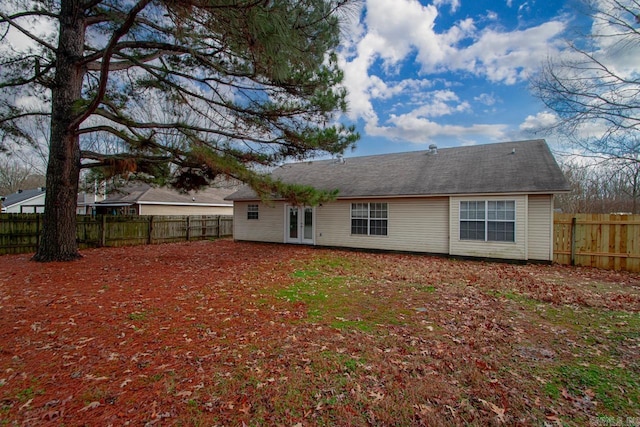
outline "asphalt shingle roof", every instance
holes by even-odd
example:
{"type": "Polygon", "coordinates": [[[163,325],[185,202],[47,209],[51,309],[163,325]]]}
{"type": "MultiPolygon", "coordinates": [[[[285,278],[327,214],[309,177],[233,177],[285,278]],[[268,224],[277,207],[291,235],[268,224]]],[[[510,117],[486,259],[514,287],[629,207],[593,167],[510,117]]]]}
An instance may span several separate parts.
{"type": "Polygon", "coordinates": [[[97,203],[98,205],[121,204],[163,204],[161,203],[192,205],[194,204],[223,205],[227,206],[231,204],[224,198],[232,193],[234,189],[209,187],[196,192],[182,193],[176,190],[164,187],[154,187],[148,184],[142,183],[136,183],[128,186],[117,192],[111,194],[103,201],[97,203]]]}
{"type": "Polygon", "coordinates": [[[35,189],[23,190],[6,196],[4,201],[1,203],[5,207],[9,207],[16,204],[23,202],[45,193],[45,188],[41,187],[35,189]]]}
{"type": "MultiPolygon", "coordinates": [[[[482,145],[439,149],[435,154],[429,150],[349,158],[341,162],[336,159],[289,164],[285,164],[273,171],[272,176],[285,182],[308,185],[325,190],[339,189],[338,198],[400,196],[421,196],[491,193],[553,193],[569,191],[569,185],[544,140],[530,140],[482,145]]],[[[252,189],[246,186],[226,198],[230,200],[254,200],[256,196],[252,189]]]]}

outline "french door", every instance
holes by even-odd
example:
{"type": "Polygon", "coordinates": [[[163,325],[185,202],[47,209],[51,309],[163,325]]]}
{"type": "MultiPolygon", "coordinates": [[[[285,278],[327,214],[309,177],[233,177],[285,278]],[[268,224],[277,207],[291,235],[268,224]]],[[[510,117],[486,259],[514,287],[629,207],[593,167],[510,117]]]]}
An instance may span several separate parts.
{"type": "Polygon", "coordinates": [[[310,244],[314,244],[315,228],[314,219],[315,221],[315,210],[313,207],[305,206],[303,207],[287,205],[286,208],[286,222],[285,227],[286,237],[285,239],[287,243],[310,244]]]}

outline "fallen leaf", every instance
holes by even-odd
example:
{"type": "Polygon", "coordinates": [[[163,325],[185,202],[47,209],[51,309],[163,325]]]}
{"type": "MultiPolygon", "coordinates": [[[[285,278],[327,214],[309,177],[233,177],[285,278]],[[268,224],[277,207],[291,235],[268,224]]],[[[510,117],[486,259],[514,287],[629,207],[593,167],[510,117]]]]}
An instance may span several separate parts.
{"type": "Polygon", "coordinates": [[[381,392],[370,392],[369,395],[370,397],[374,398],[374,401],[379,401],[383,399],[385,395],[381,392]]]}
{"type": "Polygon", "coordinates": [[[93,401],[78,411],[78,412],[82,412],[99,407],[101,405],[100,402],[96,401],[93,401]]]}
{"type": "Polygon", "coordinates": [[[27,402],[20,406],[19,411],[23,410],[24,409],[29,407],[33,400],[34,399],[29,399],[27,402]]]}
{"type": "Polygon", "coordinates": [[[574,400],[573,396],[568,392],[566,388],[561,388],[561,393],[564,398],[568,400],[574,400]]]}
{"type": "Polygon", "coordinates": [[[498,406],[491,402],[481,399],[478,400],[481,402],[486,406],[491,409],[491,411],[495,413],[500,421],[504,422],[504,417],[506,409],[498,406]]]}

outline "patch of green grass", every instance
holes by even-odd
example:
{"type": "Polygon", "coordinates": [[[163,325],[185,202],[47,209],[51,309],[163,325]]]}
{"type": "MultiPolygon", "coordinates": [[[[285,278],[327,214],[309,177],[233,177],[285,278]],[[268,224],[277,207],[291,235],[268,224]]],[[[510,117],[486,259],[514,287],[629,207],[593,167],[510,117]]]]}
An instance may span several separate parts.
{"type": "Polygon", "coordinates": [[[559,382],[555,381],[556,382],[549,382],[544,385],[544,390],[546,394],[550,397],[554,399],[559,399],[561,396],[561,391],[559,387],[559,382]]]}
{"type": "Polygon", "coordinates": [[[432,285],[425,285],[418,283],[411,283],[407,286],[414,289],[419,292],[432,293],[436,291],[436,286],[432,285]]]}
{"type": "Polygon", "coordinates": [[[315,281],[302,281],[286,289],[277,292],[276,297],[283,299],[289,302],[299,302],[312,303],[326,300],[328,296],[315,281]]]}
{"type": "Polygon", "coordinates": [[[33,387],[28,387],[28,388],[21,390],[17,392],[15,397],[21,402],[25,402],[37,396],[42,395],[44,394],[44,390],[40,389],[37,389],[33,387]]]}
{"type": "Polygon", "coordinates": [[[163,379],[164,375],[162,373],[158,373],[153,375],[152,375],[148,377],[149,381],[152,382],[157,382],[163,379]]]}
{"type": "Polygon", "coordinates": [[[353,373],[359,369],[363,364],[361,360],[344,353],[333,352],[329,351],[323,351],[321,354],[322,359],[339,372],[344,372],[353,373]]]}
{"type": "Polygon", "coordinates": [[[616,367],[604,367],[591,364],[587,366],[577,365],[560,365],[556,371],[552,382],[546,385],[545,390],[550,397],[558,398],[562,388],[566,389],[568,393],[579,398],[586,396],[593,395],[593,400],[598,403],[598,408],[603,408],[605,413],[627,413],[640,405],[640,382],[636,374],[627,369],[616,367]]]}
{"type": "Polygon", "coordinates": [[[522,294],[516,292],[510,291],[504,291],[494,290],[487,293],[490,295],[500,298],[504,298],[514,302],[516,302],[525,306],[528,308],[533,308],[542,303],[540,301],[522,294]]]}
{"type": "MultiPolygon", "coordinates": [[[[321,255],[296,269],[291,275],[295,280],[293,285],[276,292],[275,296],[288,302],[301,302],[306,305],[308,320],[315,322],[326,322],[329,326],[341,330],[356,330],[364,332],[374,331],[378,325],[384,324],[401,325],[405,323],[403,316],[411,311],[400,313],[390,297],[382,298],[369,290],[374,284],[366,273],[369,267],[355,264],[350,260],[332,255],[321,255]],[[366,315],[353,319],[351,313],[362,312],[364,306],[366,315]]],[[[436,286],[425,286],[413,283],[412,286],[423,292],[435,292],[436,286]]],[[[396,297],[401,298],[401,293],[397,293],[396,297]]]]}
{"type": "Polygon", "coordinates": [[[315,270],[296,270],[292,275],[293,277],[298,278],[302,278],[306,279],[315,277],[319,276],[322,272],[315,270]]]}
{"type": "Polygon", "coordinates": [[[633,339],[638,339],[640,328],[640,313],[634,313],[619,311],[615,311],[598,308],[575,306],[554,306],[545,304],[543,309],[538,310],[541,316],[555,325],[564,327],[580,333],[596,332],[606,340],[612,339],[616,340],[633,339]]]}
{"type": "Polygon", "coordinates": [[[342,330],[346,330],[355,329],[365,332],[369,332],[373,330],[373,325],[369,323],[365,322],[361,320],[348,320],[340,318],[331,323],[331,326],[336,329],[342,330]]]}
{"type": "Polygon", "coordinates": [[[148,312],[144,311],[142,312],[133,312],[129,314],[128,318],[132,321],[142,321],[146,320],[148,316],[148,312]]]}

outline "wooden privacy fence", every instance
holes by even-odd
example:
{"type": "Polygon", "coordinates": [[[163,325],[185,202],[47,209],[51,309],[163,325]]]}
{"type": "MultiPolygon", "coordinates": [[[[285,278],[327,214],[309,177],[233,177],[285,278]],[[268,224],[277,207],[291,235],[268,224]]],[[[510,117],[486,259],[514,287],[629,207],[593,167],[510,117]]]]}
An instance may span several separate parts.
{"type": "MultiPolygon", "coordinates": [[[[233,235],[233,217],[216,215],[208,216],[120,216],[101,215],[97,216],[77,216],[77,237],[80,248],[107,246],[125,246],[208,239],[229,236],[233,235]]],[[[0,254],[36,252],[42,227],[42,214],[0,214],[0,254]]]]}
{"type": "Polygon", "coordinates": [[[636,272],[640,272],[640,215],[592,214],[555,214],[554,221],[554,261],[563,264],[586,266],[615,270],[624,270],[636,272]]]}

